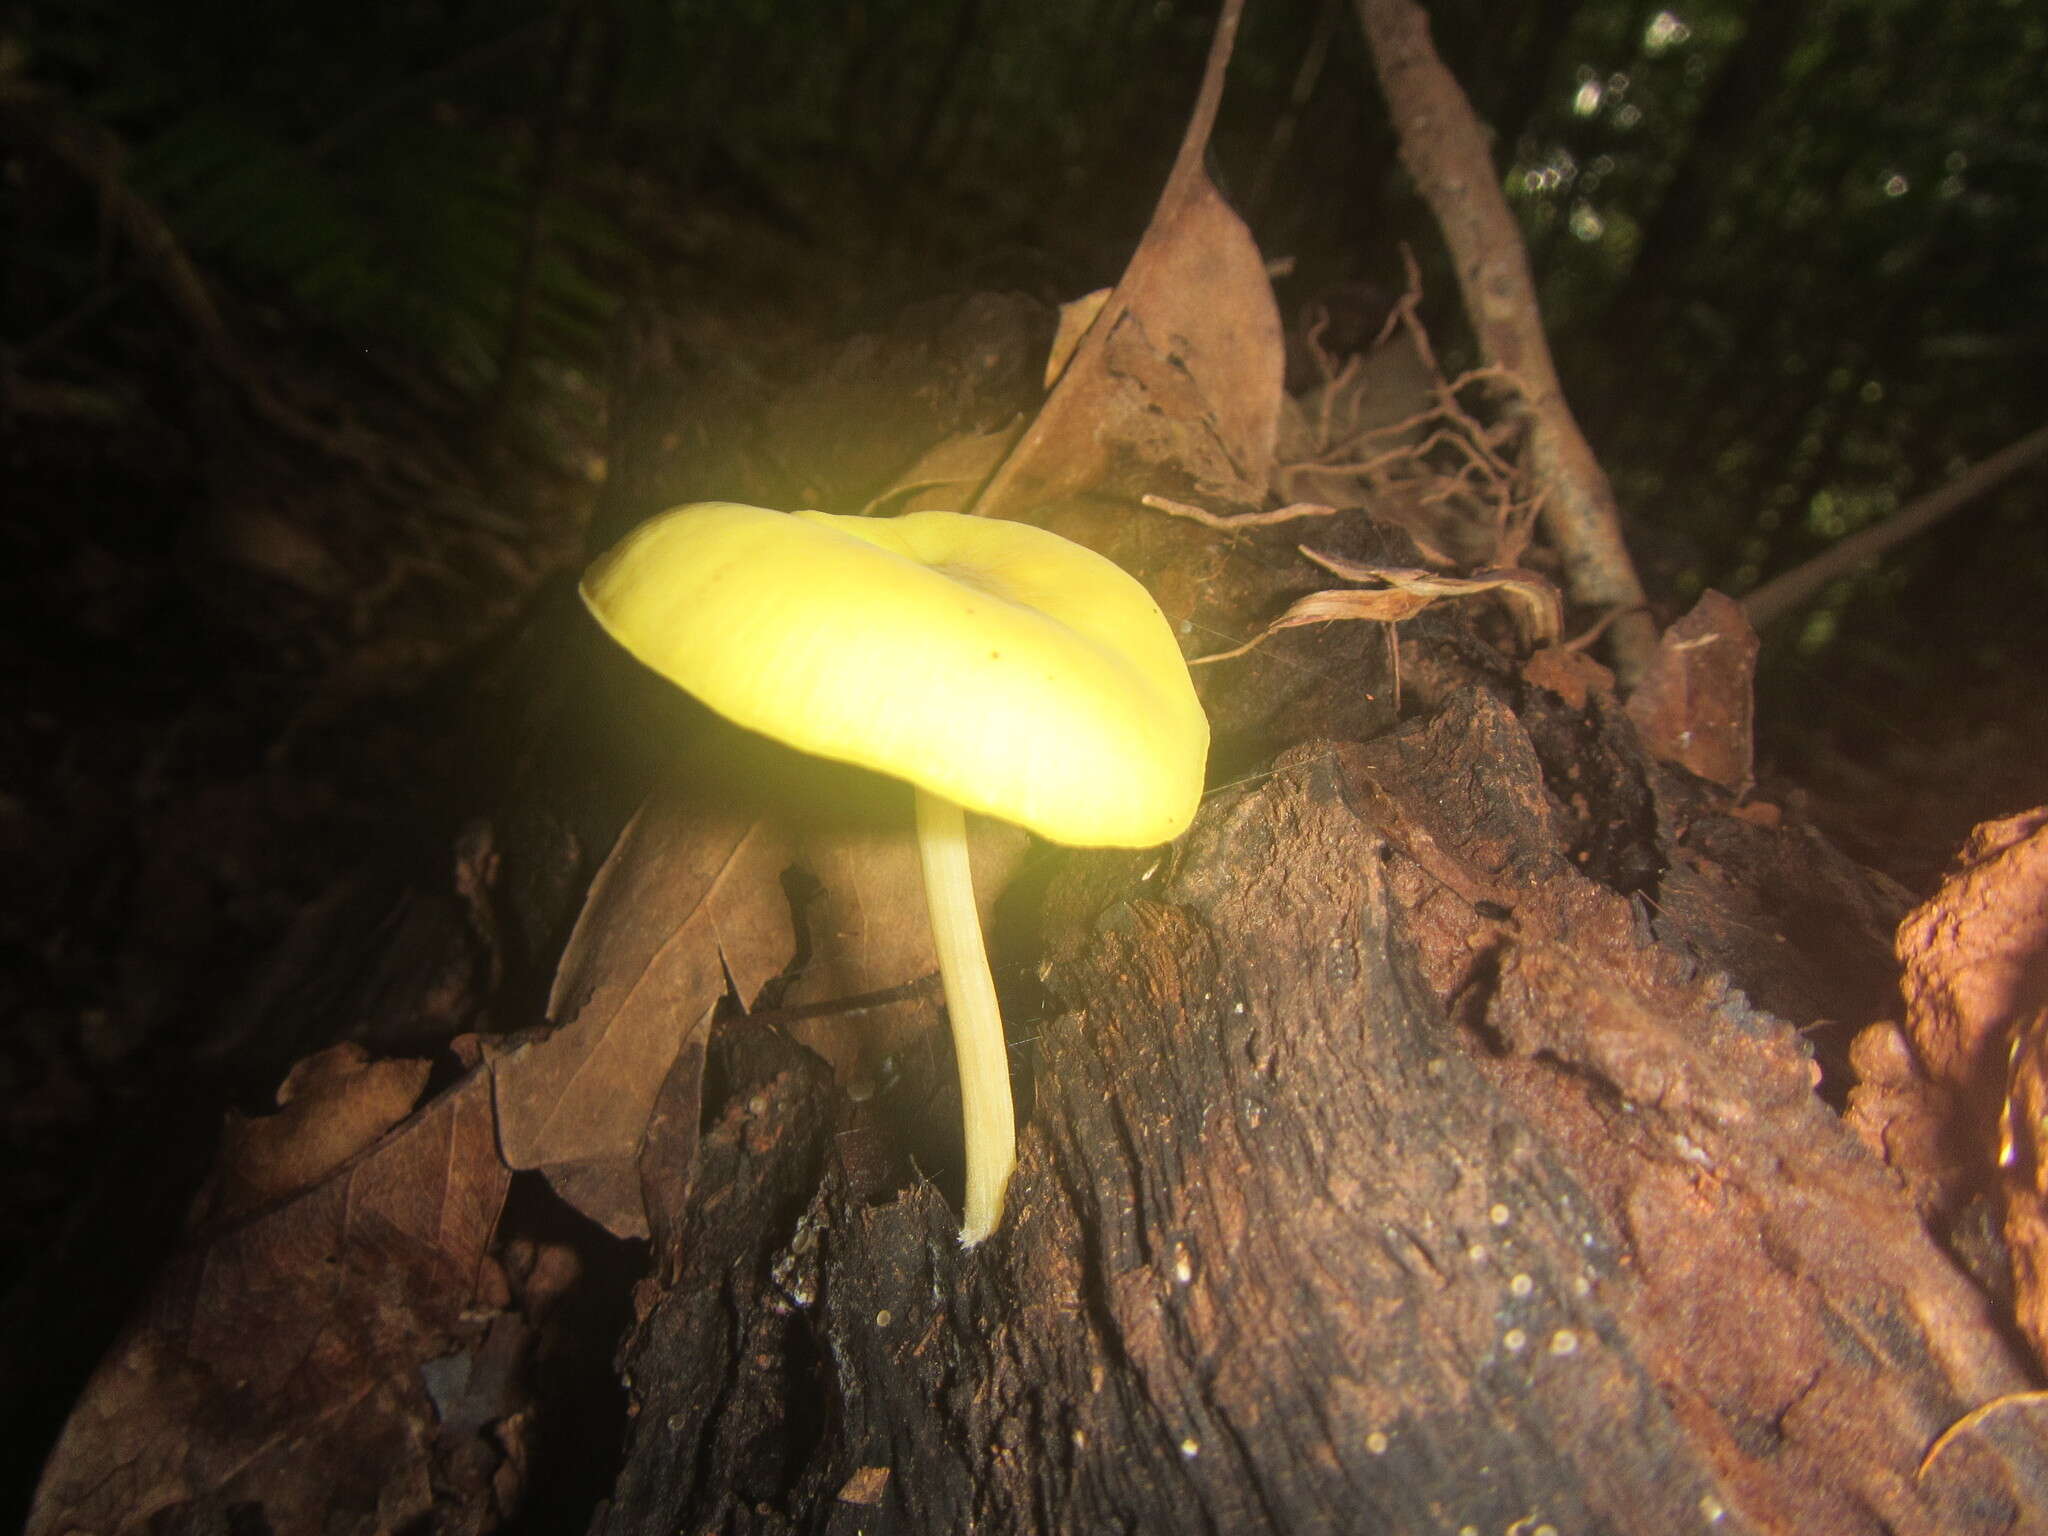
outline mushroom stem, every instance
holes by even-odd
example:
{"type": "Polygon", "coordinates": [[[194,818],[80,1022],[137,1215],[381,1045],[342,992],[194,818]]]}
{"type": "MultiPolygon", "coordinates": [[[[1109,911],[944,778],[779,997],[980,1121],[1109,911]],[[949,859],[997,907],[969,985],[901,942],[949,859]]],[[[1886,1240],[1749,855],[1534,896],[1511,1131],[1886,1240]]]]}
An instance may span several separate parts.
{"type": "Polygon", "coordinates": [[[970,873],[964,814],[959,804],[918,787],[915,793],[917,831],[927,902],[954,1045],[961,1089],[966,1173],[962,1245],[972,1246],[987,1236],[1000,1220],[1005,1190],[1015,1163],[1015,1133],[1006,1044],[995,990],[987,960],[970,873]]]}

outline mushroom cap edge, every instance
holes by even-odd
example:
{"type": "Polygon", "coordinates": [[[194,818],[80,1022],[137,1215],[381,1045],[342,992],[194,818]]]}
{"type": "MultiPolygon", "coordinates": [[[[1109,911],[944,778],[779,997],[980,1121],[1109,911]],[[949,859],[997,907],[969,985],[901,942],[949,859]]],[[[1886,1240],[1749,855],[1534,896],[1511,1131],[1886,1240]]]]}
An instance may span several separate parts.
{"type": "Polygon", "coordinates": [[[641,662],[738,724],[807,751],[887,773],[1063,844],[1151,847],[1184,831],[1200,800],[1210,730],[1169,624],[1144,586],[1103,555],[1032,525],[939,511],[879,519],[711,502],[678,507],[641,525],[590,567],[582,582],[583,599],[605,630],[641,662]]]}

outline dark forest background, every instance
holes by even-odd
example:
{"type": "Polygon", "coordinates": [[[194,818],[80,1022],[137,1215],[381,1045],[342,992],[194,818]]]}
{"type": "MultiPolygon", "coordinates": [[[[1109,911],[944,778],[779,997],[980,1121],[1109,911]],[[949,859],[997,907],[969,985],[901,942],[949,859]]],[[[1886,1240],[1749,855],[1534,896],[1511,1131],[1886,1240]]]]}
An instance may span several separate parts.
{"type": "MultiPolygon", "coordinates": [[[[604,479],[621,343],[658,347],[720,412],[772,402],[825,343],[941,295],[1012,289],[1055,304],[1113,280],[1146,222],[1183,128],[1215,17],[1187,0],[577,0],[351,6],[42,0],[0,11],[0,1086],[8,1149],[0,1206],[8,1311],[35,1305],[36,1259],[83,1239],[80,1190],[125,1177],[185,1119],[203,1142],[220,1097],[186,1087],[230,1057],[237,988],[306,902],[344,899],[364,857],[405,858],[409,830],[462,810],[463,764],[433,733],[477,660],[509,636],[546,580],[574,568],[604,479]]],[[[1738,596],[1908,503],[2048,420],[2048,6],[2037,0],[1441,0],[1435,39],[1494,135],[1498,169],[1525,231],[1569,397],[1615,483],[1645,580],[1667,620],[1710,586],[1738,596]]],[[[1765,637],[1763,767],[1862,859],[1923,891],[1971,823],[2048,799],[2048,530],[2038,469],[1825,593],[1765,637]]],[[[1342,0],[1252,0],[1229,81],[1211,169],[1278,267],[1283,312],[1403,283],[1402,242],[1421,262],[1429,324],[1454,365],[1462,350],[1454,286],[1427,214],[1405,181],[1354,18],[1342,0]]],[[[30,1464],[62,1402],[28,1402],[30,1464]]],[[[179,1219],[177,1167],[163,1174],[162,1230],[179,1219]]],[[[714,415],[677,420],[685,445],[714,415]]]]}

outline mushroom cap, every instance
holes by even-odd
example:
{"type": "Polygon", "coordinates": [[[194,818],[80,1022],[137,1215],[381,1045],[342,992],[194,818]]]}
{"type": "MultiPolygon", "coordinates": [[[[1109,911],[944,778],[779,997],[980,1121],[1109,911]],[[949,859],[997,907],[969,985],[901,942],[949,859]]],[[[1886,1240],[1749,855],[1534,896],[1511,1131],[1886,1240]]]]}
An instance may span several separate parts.
{"type": "Polygon", "coordinates": [[[964,806],[1073,846],[1154,846],[1186,830],[1201,796],[1210,729],[1168,622],[1142,584],[1100,554],[1035,526],[934,510],[881,519],[710,502],[673,509],[640,526],[589,569],[580,589],[594,617],[634,657],[738,724],[807,751],[900,777],[964,806]]]}

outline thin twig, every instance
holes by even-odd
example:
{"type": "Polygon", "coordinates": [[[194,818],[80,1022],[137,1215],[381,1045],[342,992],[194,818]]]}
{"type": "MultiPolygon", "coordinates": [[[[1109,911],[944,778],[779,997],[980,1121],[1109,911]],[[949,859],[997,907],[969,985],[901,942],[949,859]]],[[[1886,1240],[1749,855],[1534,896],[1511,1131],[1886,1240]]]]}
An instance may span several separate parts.
{"type": "Polygon", "coordinates": [[[1240,531],[1251,528],[1266,527],[1307,518],[1336,515],[1341,509],[1315,503],[1299,503],[1268,511],[1225,515],[1210,512],[1201,507],[1148,493],[1141,498],[1142,505],[1220,531],[1240,531]]]}
{"type": "Polygon", "coordinates": [[[781,1025],[813,1018],[866,1011],[896,1003],[941,995],[940,977],[934,972],[907,983],[892,987],[805,1004],[769,1009],[756,1009],[747,1014],[749,1023],[781,1025]]]}
{"type": "Polygon", "coordinates": [[[2048,1404],[2048,1392],[2035,1390],[2004,1394],[1976,1408],[1948,1427],[1932,1444],[1915,1471],[1915,1481],[1923,1480],[1935,1462],[1957,1438],[1978,1428],[1992,1417],[2014,1407],[2033,1407],[2048,1404]]]}
{"type": "Polygon", "coordinates": [[[1760,630],[1801,606],[1825,585],[1898,544],[1922,532],[1961,507],[1982,496],[2048,452],[2048,426],[2043,426],[1875,525],[1840,541],[1820,554],[1757,588],[1741,601],[1752,627],[1760,630]]]}

